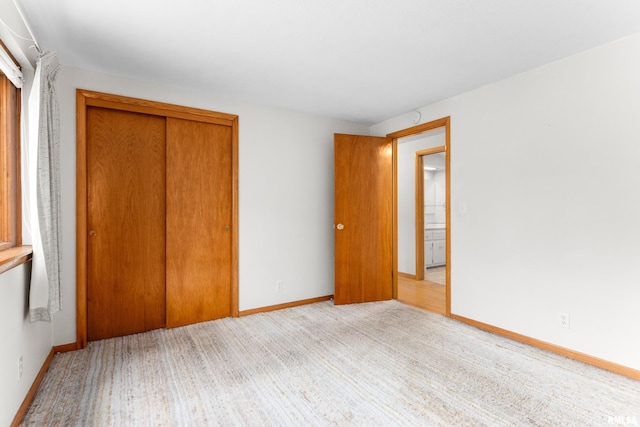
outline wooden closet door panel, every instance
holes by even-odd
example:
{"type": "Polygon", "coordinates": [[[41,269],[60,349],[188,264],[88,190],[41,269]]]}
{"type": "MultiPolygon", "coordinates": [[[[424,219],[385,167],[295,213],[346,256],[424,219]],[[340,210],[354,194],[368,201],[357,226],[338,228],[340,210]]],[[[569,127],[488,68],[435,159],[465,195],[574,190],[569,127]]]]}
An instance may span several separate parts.
{"type": "Polygon", "coordinates": [[[102,108],[92,107],[87,109],[88,241],[87,331],[89,341],[140,332],[163,327],[165,323],[165,154],[166,118],[102,108]]]}
{"type": "Polygon", "coordinates": [[[231,234],[230,230],[232,211],[232,132],[229,126],[177,119],[167,118],[167,125],[167,300],[167,328],[231,316],[231,234]]]}

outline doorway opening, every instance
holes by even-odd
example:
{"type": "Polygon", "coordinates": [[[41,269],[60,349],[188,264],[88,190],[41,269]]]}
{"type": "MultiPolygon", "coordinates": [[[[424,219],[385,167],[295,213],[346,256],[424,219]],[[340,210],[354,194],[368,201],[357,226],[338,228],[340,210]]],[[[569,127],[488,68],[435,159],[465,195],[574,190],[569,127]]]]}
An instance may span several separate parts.
{"type": "Polygon", "coordinates": [[[396,164],[394,229],[396,230],[394,239],[396,276],[394,295],[400,301],[450,317],[450,273],[451,269],[450,248],[450,155],[450,141],[449,116],[388,135],[393,138],[396,164]]]}

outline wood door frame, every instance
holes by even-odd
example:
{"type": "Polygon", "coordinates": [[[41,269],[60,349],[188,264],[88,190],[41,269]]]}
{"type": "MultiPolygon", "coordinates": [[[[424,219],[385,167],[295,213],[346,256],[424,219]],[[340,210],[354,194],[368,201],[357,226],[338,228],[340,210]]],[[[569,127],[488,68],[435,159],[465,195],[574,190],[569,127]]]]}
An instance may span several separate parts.
{"type": "Polygon", "coordinates": [[[76,96],[76,341],[77,349],[85,348],[87,344],[87,263],[88,259],[87,246],[87,231],[88,209],[87,191],[88,187],[87,164],[87,107],[96,107],[197,121],[232,127],[232,196],[231,241],[231,293],[230,304],[232,317],[239,317],[238,300],[238,212],[239,208],[238,197],[238,116],[229,114],[182,106],[80,89],[76,89],[76,96]]]}
{"type": "MultiPolygon", "coordinates": [[[[432,148],[421,150],[415,152],[415,186],[416,190],[415,199],[415,216],[416,226],[415,230],[416,256],[416,269],[415,280],[424,280],[424,168],[424,156],[445,152],[445,160],[446,158],[446,146],[440,146],[432,148]]],[[[445,169],[445,175],[447,174],[445,169]]]]}
{"type": "MultiPolygon", "coordinates": [[[[451,317],[451,230],[450,175],[450,115],[449,116],[439,119],[398,131],[387,134],[386,136],[392,138],[393,143],[394,175],[393,183],[394,187],[394,198],[393,207],[394,211],[393,220],[393,266],[394,270],[393,279],[393,298],[397,299],[398,291],[398,284],[397,280],[398,274],[398,254],[397,250],[398,238],[398,223],[397,219],[398,215],[398,181],[397,177],[398,165],[397,147],[399,138],[415,135],[439,128],[445,127],[445,142],[446,186],[446,205],[445,209],[446,223],[446,317],[451,317]]],[[[422,229],[422,239],[424,239],[424,229],[422,229]]],[[[416,224],[418,223],[417,212],[416,213],[416,224]]],[[[416,243],[417,245],[418,236],[416,236],[416,243]]]]}

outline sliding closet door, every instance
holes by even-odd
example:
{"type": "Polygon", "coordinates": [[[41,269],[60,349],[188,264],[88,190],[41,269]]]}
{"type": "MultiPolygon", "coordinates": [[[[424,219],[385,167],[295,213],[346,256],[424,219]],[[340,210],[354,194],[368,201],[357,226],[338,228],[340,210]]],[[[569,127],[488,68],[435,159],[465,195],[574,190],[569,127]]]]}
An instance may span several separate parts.
{"type": "Polygon", "coordinates": [[[167,210],[166,227],[167,263],[166,268],[167,328],[231,316],[232,202],[232,127],[181,119],[167,118],[167,176],[166,180],[167,210]]]}
{"type": "Polygon", "coordinates": [[[87,335],[89,340],[96,340],[164,327],[165,321],[165,118],[157,116],[93,107],[87,109],[87,296],[87,335]]]}

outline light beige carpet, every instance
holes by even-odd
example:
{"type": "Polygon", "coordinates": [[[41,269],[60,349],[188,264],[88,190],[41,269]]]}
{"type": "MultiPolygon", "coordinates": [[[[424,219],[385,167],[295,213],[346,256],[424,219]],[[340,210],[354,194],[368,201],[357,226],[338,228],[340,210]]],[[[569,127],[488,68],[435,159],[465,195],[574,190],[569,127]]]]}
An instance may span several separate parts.
{"type": "Polygon", "coordinates": [[[209,425],[374,426],[580,426],[605,425],[622,420],[640,422],[640,382],[617,375],[487,333],[449,319],[392,301],[335,307],[329,302],[239,318],[229,318],[176,329],[164,330],[90,343],[87,349],[56,356],[25,419],[23,425],[52,426],[205,426],[209,425]]]}

